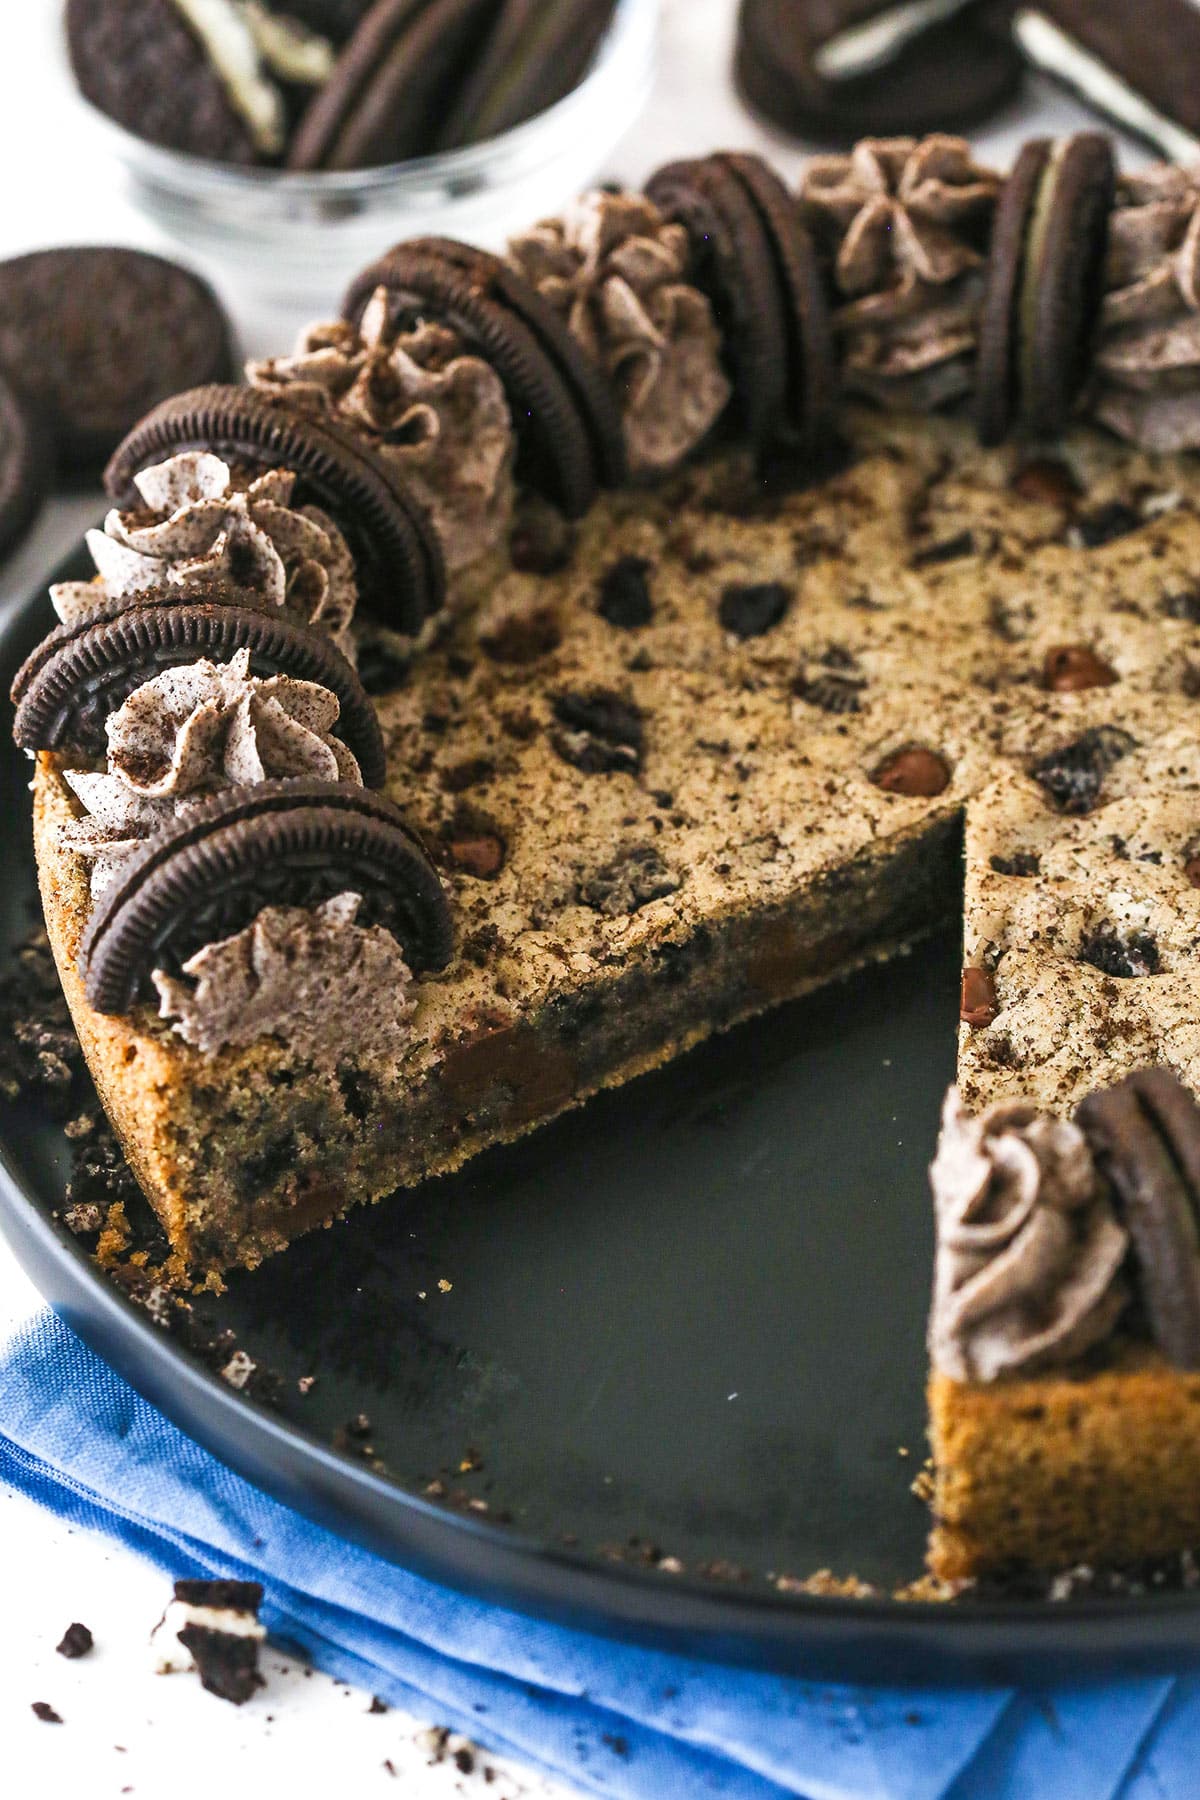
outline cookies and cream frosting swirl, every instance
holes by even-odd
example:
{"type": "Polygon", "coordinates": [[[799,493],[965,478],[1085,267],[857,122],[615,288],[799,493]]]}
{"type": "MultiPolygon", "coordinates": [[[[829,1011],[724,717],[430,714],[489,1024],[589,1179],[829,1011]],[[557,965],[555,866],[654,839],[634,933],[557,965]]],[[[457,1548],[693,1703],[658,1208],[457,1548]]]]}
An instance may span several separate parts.
{"type": "Polygon", "coordinates": [[[188,451],[141,471],[133,478],[144,507],[135,511],[110,510],[102,529],[87,532],[87,545],[98,573],[94,580],[59,583],[51,588],[51,598],[60,619],[70,625],[112,605],[164,589],[183,601],[218,584],[229,602],[265,612],[278,611],[329,634],[345,655],[353,650],[350,627],[358,599],[353,557],[339,529],[319,507],[292,505],[297,478],[289,470],[268,470],[241,487],[227,462],[213,453],[188,451]]]}
{"type": "Polygon", "coordinates": [[[160,1001],[160,1014],[187,1043],[206,1055],[250,1044],[262,1036],[273,1035],[317,1064],[334,1064],[352,1048],[356,1062],[395,1056],[406,1040],[415,1003],[411,993],[414,978],[396,938],[382,927],[357,925],[360,896],[347,891],[314,908],[268,906],[241,932],[202,948],[183,965],[181,978],[156,969],[152,976],[160,1001]]]}
{"type": "Polygon", "coordinates": [[[358,327],[344,320],[311,326],[302,335],[292,356],[249,363],[246,376],[252,385],[302,411],[333,414],[369,439],[375,452],[398,467],[434,522],[450,572],[471,564],[504,539],[511,518],[516,437],[503,385],[490,363],[465,351],[458,334],[438,322],[426,321],[400,331],[392,320],[386,289],[381,288],[371,297],[358,327]]]}
{"type": "Polygon", "coordinates": [[[1094,416],[1122,437],[1150,451],[1167,453],[1200,447],[1200,165],[1161,164],[1119,179],[1116,205],[1110,220],[1104,297],[1094,361],[1095,381],[1091,409],[1094,416]]]}
{"type": "Polygon", "coordinates": [[[975,163],[966,140],[939,134],[923,138],[866,139],[846,155],[817,156],[808,163],[798,192],[802,211],[829,261],[838,302],[832,319],[843,354],[843,380],[848,391],[900,408],[931,409],[967,394],[972,382],[983,293],[986,238],[1000,187],[999,175],[975,163]]]}
{"type": "Polygon", "coordinates": [[[677,466],[707,437],[731,398],[732,389],[721,360],[721,339],[708,299],[687,280],[691,252],[685,227],[666,221],[652,203],[638,194],[586,193],[557,217],[509,241],[509,261],[566,320],[574,336],[610,377],[619,394],[629,468],[636,477],[661,476],[677,466]]]}
{"type": "Polygon", "coordinates": [[[317,684],[282,675],[260,678],[249,673],[249,650],[241,650],[228,665],[203,660],[169,669],[137,688],[107,722],[108,751],[105,771],[65,770],[64,778],[86,810],[86,816],[64,827],[64,843],[90,863],[93,898],[107,885],[125,858],[190,804],[231,787],[248,787],[266,780],[305,777],[362,784],[357,759],[334,734],[340,708],[336,696],[317,684]]]}
{"type": "Polygon", "coordinates": [[[929,1330],[930,1355],[935,1367],[957,1380],[987,1382],[1067,1364],[1109,1337],[1129,1298],[1121,1272],[1129,1245],[1081,1129],[1021,1100],[999,1102],[977,1117],[968,1115],[955,1088],[947,1095],[931,1178],[937,1222],[934,1298],[929,1330]]]}

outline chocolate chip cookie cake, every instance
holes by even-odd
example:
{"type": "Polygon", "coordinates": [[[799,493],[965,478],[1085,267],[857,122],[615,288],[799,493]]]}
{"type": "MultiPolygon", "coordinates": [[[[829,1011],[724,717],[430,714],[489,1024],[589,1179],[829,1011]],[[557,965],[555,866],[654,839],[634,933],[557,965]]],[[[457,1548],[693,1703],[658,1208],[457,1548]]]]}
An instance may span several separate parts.
{"type": "Polygon", "coordinates": [[[871,140],[811,163],[794,194],[757,158],[720,154],[660,170],[644,194],[591,193],[493,256],[438,238],[396,246],[352,284],[342,315],[229,386],[167,400],[126,438],[107,470],[113,510],[88,540],[96,575],[52,591],[59,622],[16,678],[16,738],[35,758],[35,837],[49,934],[89,1066],[133,1167],[169,1235],[180,1280],[256,1264],[300,1234],[519,1135],[726,1027],[964,918],[959,1067],[932,1173],[939,1241],[930,1334],[935,1574],[952,1583],[990,1570],[1143,1557],[1200,1543],[1200,745],[1200,351],[1200,172],[1167,165],[1118,179],[1106,139],[1032,145],[1005,179],[954,138],[871,140]]]}

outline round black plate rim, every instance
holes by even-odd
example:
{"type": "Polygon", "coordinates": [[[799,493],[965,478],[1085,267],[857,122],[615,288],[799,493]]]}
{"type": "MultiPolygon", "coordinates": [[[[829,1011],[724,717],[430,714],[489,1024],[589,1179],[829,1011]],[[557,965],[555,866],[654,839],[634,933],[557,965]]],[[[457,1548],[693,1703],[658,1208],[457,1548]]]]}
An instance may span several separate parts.
{"type": "MultiPolygon", "coordinates": [[[[826,1678],[950,1682],[1027,1679],[1032,1675],[1163,1668],[1200,1655],[1200,1596],[1188,1593],[1098,1598],[1074,1604],[1013,1599],[961,1604],[749,1592],[594,1559],[441,1506],[366,1469],[232,1389],[175,1342],[97,1269],[82,1246],[55,1225],[0,1134],[0,1234],[51,1308],[146,1400],[238,1474],[311,1519],[391,1561],[435,1581],[533,1616],[697,1658],[826,1678]]],[[[6,684],[48,620],[42,587],[0,627],[0,682],[6,684]]],[[[9,820],[13,831],[28,832],[27,817],[9,820]]]]}

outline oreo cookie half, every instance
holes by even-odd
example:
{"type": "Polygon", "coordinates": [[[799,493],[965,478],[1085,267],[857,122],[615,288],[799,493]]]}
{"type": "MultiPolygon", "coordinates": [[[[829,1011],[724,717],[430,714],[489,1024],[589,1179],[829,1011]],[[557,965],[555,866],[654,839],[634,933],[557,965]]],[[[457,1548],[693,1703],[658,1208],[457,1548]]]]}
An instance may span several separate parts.
{"type": "Polygon", "coordinates": [[[932,5],[857,5],[848,0],[804,7],[795,0],[742,0],[735,59],[735,81],[748,107],[790,135],[847,147],[860,137],[919,135],[936,130],[966,130],[986,120],[1017,92],[1024,73],[1022,60],[1006,32],[988,24],[988,4],[955,6],[952,16],[929,20],[949,8],[932,5]],[[831,60],[827,49],[845,34],[842,27],[884,23],[884,15],[925,16],[922,29],[895,31],[886,61],[874,66],[869,55],[831,60]]]}
{"type": "Polygon", "coordinates": [[[212,450],[235,466],[254,469],[285,467],[297,475],[297,503],[314,502],[335,518],[354,554],[362,602],[395,629],[415,635],[445,601],[445,571],[439,541],[428,517],[395,470],[372,453],[354,434],[328,419],[318,421],[276,405],[243,387],[206,386],[178,395],[152,410],[115,450],[104,476],[107,489],[116,504],[132,508],[141,505],[133,479],[140,470],[186,450],[212,450]]]}
{"type": "Polygon", "coordinates": [[[110,613],[58,628],[43,641],[17,673],[10,695],[16,709],[12,733],[18,746],[28,752],[70,750],[92,758],[105,754],[107,718],[141,685],[167,669],[204,659],[226,664],[242,649],[249,649],[251,674],[264,678],[279,674],[319,684],[334,694],[340,706],[337,734],[356,757],[366,786],[381,787],[386,777],[386,752],[376,711],[355,670],[327,637],[279,617],[220,603],[181,603],[149,596],[110,613]]]}
{"type": "Polygon", "coordinates": [[[315,906],[347,890],[362,895],[358,924],[383,926],[394,934],[415,972],[445,967],[453,951],[450,904],[431,862],[396,807],[382,797],[346,784],[300,780],[270,782],[221,794],[195,808],[122,864],[121,874],[101,896],[83,938],[79,956],[89,1003],[101,1014],[122,1014],[151,992],[150,976],[157,967],[176,974],[198,949],[240,932],[271,905],[315,906]]]}
{"type": "Polygon", "coordinates": [[[572,518],[587,512],[601,484],[617,485],[624,476],[623,434],[619,409],[602,371],[591,361],[560,318],[525,281],[495,256],[447,239],[429,238],[398,245],[359,274],[344,297],[343,316],[358,321],[374,289],[382,285],[390,295],[394,319],[402,325],[433,317],[454,329],[467,346],[493,366],[505,386],[518,436],[521,472],[528,484],[555,501],[572,518]]]}
{"type": "Polygon", "coordinates": [[[995,216],[981,317],[976,392],[977,426],[982,443],[999,444],[1015,422],[1034,436],[1055,436],[1065,427],[1087,374],[1102,292],[1101,277],[1115,186],[1115,165],[1111,141],[1101,134],[1083,133],[1059,140],[1036,139],[1024,146],[1004,187],[995,216]]]}
{"type": "Polygon", "coordinates": [[[1153,1337],[1171,1364],[1184,1369],[1200,1369],[1200,1107],[1191,1093],[1165,1068],[1140,1070],[1112,1088],[1085,1097],[1076,1114],[1101,1170],[1111,1184],[1135,1249],[1139,1287],[1153,1337]]]}
{"type": "Polygon", "coordinates": [[[671,163],[658,170],[646,185],[646,195],[668,220],[684,225],[690,239],[693,260],[692,279],[708,296],[723,335],[745,433],[755,450],[761,450],[779,435],[788,411],[790,326],[788,298],[781,284],[776,251],[763,214],[744,181],[720,155],[671,163]]]}
{"type": "Polygon", "coordinates": [[[816,455],[834,436],[838,395],[838,367],[830,308],[818,258],[795,201],[777,175],[761,157],[745,153],[722,153],[718,159],[740,182],[758,211],[774,257],[778,287],[785,301],[784,312],[788,338],[788,368],[785,435],[806,455],[816,455]]]}

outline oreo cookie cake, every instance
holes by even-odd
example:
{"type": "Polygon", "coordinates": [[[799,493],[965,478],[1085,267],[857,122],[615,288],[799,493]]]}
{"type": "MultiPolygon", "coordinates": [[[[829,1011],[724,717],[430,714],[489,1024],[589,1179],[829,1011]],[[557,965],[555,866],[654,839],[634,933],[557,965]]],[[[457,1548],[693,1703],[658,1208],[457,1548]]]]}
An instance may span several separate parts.
{"type": "Polygon", "coordinates": [[[1199,172],[1166,166],[1118,179],[1104,138],[1031,145],[1005,179],[954,138],[871,140],[811,163],[794,194],[758,159],[720,154],[660,170],[644,195],[592,193],[492,256],[437,238],[397,246],[361,274],[336,319],[231,387],[205,388],[161,405],[126,438],[107,471],[114,509],[90,541],[96,577],[54,590],[60,622],[16,679],[16,738],[35,756],[35,842],[50,937],[88,1061],[131,1163],[169,1234],[180,1279],[256,1263],[301,1233],[520,1134],[729,1025],[918,940],[965,909],[960,1065],[932,1175],[940,1240],[930,1335],[936,1574],[953,1581],[998,1568],[1138,1557],[1200,1543],[1200,1108],[1200,822],[1200,589],[1199,172]]]}

